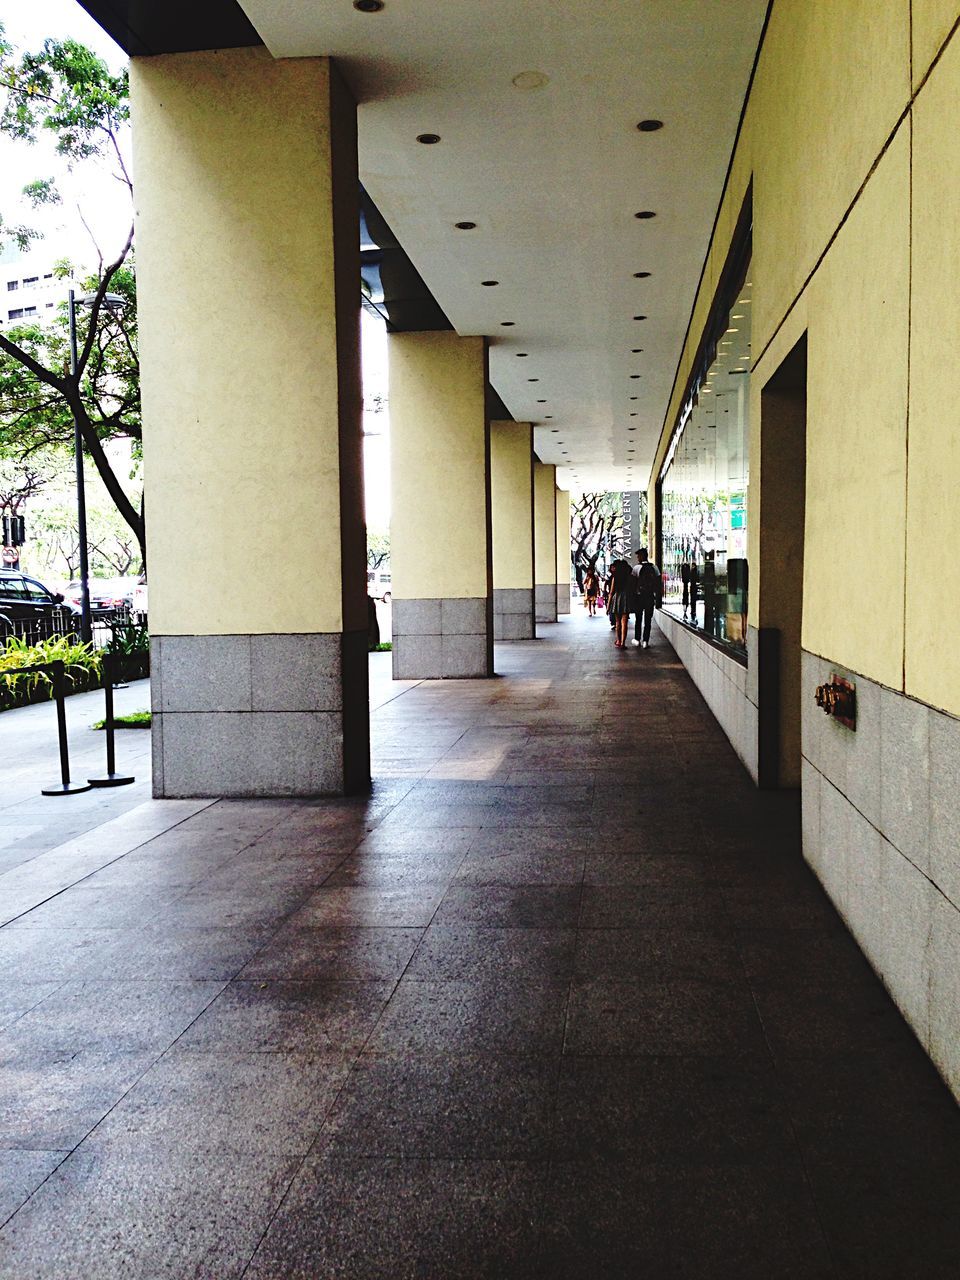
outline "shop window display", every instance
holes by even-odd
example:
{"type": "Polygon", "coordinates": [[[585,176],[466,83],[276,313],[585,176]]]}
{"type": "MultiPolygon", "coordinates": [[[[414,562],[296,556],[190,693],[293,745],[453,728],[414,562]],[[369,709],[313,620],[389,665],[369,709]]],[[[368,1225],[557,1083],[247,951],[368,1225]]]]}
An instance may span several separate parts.
{"type": "Polygon", "coordinates": [[[749,403],[751,311],[751,284],[745,282],[726,316],[726,324],[716,343],[716,353],[687,404],[673,438],[660,477],[661,554],[664,579],[664,608],[713,640],[745,655],[748,578],[747,564],[749,403]]]}

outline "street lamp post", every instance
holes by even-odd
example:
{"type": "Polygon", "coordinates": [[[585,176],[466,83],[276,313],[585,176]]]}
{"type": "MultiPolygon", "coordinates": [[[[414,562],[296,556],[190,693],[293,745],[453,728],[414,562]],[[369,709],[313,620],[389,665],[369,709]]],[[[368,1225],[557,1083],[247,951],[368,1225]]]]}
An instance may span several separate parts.
{"type": "MultiPolygon", "coordinates": [[[[79,416],[74,411],[74,435],[80,568],[81,602],[81,640],[88,645],[92,642],[92,626],[89,587],[89,577],[83,443],[79,416]]],[[[76,377],[78,362],[76,323],[76,302],[74,290],[70,288],[68,296],[70,354],[70,377],[76,377]]]]}
{"type": "MultiPolygon", "coordinates": [[[[89,570],[84,471],[84,450],[79,416],[74,412],[74,437],[77,495],[78,529],[81,595],[81,640],[88,644],[92,643],[92,624],[89,587],[89,570]]],[[[68,305],[71,378],[77,375],[78,359],[76,324],[76,305],[90,305],[97,296],[93,293],[82,294],[78,299],[72,287],[68,292],[68,305]]],[[[100,304],[112,310],[119,310],[124,306],[124,300],[120,295],[107,293],[100,304]]]]}

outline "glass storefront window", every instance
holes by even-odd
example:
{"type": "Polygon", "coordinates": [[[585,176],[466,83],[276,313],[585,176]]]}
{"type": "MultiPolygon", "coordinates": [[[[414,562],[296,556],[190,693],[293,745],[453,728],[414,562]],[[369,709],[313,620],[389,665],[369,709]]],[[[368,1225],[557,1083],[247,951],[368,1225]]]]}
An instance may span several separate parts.
{"type": "Polygon", "coordinates": [[[745,653],[748,575],[747,570],[747,510],[751,312],[751,284],[745,283],[730,311],[714,357],[677,428],[661,474],[661,550],[664,579],[664,608],[705,633],[708,637],[745,653]]]}

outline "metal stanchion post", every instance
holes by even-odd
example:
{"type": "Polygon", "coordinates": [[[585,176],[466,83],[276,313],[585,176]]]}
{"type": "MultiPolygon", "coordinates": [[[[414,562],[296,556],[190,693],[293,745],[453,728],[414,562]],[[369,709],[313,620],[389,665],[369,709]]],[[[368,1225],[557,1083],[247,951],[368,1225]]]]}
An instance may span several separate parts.
{"type": "Polygon", "coordinates": [[[105,653],[102,659],[105,699],[105,731],[107,747],[107,774],[102,778],[88,778],[89,785],[96,788],[121,786],[131,784],[136,780],[134,776],[117,774],[115,770],[115,734],[113,689],[116,660],[116,654],[105,653]]]}
{"type": "Polygon", "coordinates": [[[64,686],[65,668],[62,661],[57,661],[48,665],[51,672],[57,711],[58,733],[61,776],[61,784],[40,790],[42,795],[52,796],[81,793],[90,790],[89,783],[71,782],[70,777],[65,708],[64,686]]]}

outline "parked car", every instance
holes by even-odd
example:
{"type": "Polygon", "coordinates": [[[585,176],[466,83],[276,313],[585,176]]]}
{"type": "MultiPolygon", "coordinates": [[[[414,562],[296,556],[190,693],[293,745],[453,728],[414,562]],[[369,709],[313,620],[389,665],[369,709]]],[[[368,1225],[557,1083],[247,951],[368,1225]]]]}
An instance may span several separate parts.
{"type": "Polygon", "coordinates": [[[64,599],[63,595],[51,590],[38,581],[17,571],[0,570],[0,623],[7,622],[19,625],[39,622],[46,623],[57,621],[65,613],[72,616],[76,612],[64,599]]]}
{"type": "MultiPolygon", "coordinates": [[[[109,579],[89,578],[89,588],[91,615],[95,617],[114,612],[115,610],[133,607],[133,599],[139,583],[135,576],[109,579]]],[[[78,609],[81,604],[81,585],[78,579],[68,584],[64,594],[67,600],[78,609]]]]}
{"type": "Polygon", "coordinates": [[[373,598],[389,603],[392,597],[391,582],[391,571],[367,569],[367,594],[373,598]]]}

